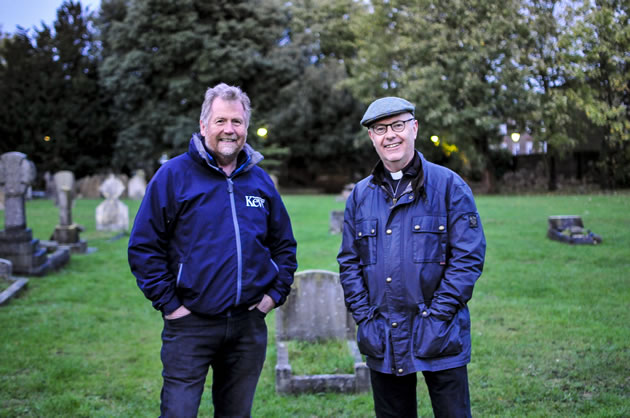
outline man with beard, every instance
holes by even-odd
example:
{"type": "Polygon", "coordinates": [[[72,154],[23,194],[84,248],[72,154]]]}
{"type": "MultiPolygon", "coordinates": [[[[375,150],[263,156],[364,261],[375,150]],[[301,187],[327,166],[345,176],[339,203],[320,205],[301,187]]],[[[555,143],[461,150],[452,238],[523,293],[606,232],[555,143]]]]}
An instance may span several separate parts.
{"type": "Polygon", "coordinates": [[[190,140],[188,152],[166,162],[151,180],[135,220],[128,247],[128,256],[131,269],[141,290],[163,316],[164,325],[162,336],[163,387],[161,393],[161,417],[195,417],[197,413],[209,367],[213,369],[212,396],[216,416],[250,416],[256,386],[265,360],[267,340],[266,313],[284,302],[290,290],[296,268],[296,245],[287,211],[269,175],[256,165],[264,157],[246,143],[251,110],[249,97],[238,88],[223,83],[207,90],[200,115],[200,133],[195,133],[190,140]]]}

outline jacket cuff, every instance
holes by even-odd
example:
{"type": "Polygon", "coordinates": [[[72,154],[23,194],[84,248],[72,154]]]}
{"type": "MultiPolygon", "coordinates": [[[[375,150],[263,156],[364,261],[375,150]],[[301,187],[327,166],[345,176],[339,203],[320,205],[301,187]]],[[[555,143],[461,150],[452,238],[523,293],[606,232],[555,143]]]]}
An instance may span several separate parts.
{"type": "Polygon", "coordinates": [[[272,298],[276,306],[276,308],[285,303],[286,297],[280,294],[277,290],[273,289],[267,289],[269,290],[265,293],[272,298]]]}
{"type": "Polygon", "coordinates": [[[164,304],[161,308],[163,315],[169,315],[181,306],[182,306],[182,304],[178,297],[174,296],[168,303],[164,304]]]}

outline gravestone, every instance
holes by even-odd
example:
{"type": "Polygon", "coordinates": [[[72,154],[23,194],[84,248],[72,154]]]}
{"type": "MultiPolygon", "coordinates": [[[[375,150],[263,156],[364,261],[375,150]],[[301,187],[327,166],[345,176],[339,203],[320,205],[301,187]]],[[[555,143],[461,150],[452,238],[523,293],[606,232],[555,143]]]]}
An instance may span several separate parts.
{"type": "Polygon", "coordinates": [[[557,215],[548,217],[548,226],[549,224],[547,235],[550,239],[570,244],[577,244],[596,245],[602,243],[602,237],[584,228],[583,222],[580,216],[576,215],[557,215]]]}
{"type": "Polygon", "coordinates": [[[55,200],[59,209],[59,225],[57,225],[53,233],[52,240],[58,244],[69,248],[72,253],[84,253],[88,250],[86,241],[80,239],[80,234],[82,227],[72,222],[72,208],[75,196],[75,181],[74,174],[70,171],[59,171],[53,176],[54,188],[56,192],[56,196],[55,200]]]}
{"type": "Polygon", "coordinates": [[[144,170],[138,169],[135,174],[129,181],[128,186],[128,197],[132,199],[140,200],[144,197],[146,190],[147,184],[144,170]]]}
{"type": "Polygon", "coordinates": [[[342,287],[339,282],[339,274],[322,270],[308,270],[296,274],[291,293],[285,304],[276,310],[276,341],[277,355],[276,376],[276,391],[280,393],[295,393],[331,391],[340,392],[361,392],[370,390],[369,371],[358,350],[355,338],[355,322],[345,306],[342,287]],[[286,343],[290,340],[313,341],[320,341],[328,339],[339,339],[346,340],[350,351],[355,360],[355,374],[328,374],[293,376],[286,343]]]}
{"type": "Polygon", "coordinates": [[[0,232],[0,257],[11,261],[14,271],[20,274],[40,276],[67,263],[69,259],[69,251],[65,249],[58,249],[49,256],[44,248],[39,245],[39,240],[33,238],[31,229],[26,227],[25,196],[30,185],[35,180],[36,172],[34,164],[28,160],[25,154],[18,152],[9,152],[0,156],[0,186],[5,194],[5,229],[0,232]]]}
{"type": "Polygon", "coordinates": [[[56,188],[53,175],[48,171],[47,170],[44,174],[45,188],[46,197],[50,199],[54,199],[55,205],[57,205],[57,201],[56,188]]]}
{"type": "Polygon", "coordinates": [[[4,202],[4,193],[1,189],[0,192],[0,210],[4,210],[5,209],[4,202]]]}
{"type": "Polygon", "coordinates": [[[332,234],[339,234],[343,232],[344,216],[344,210],[333,210],[330,212],[329,231],[332,234]]]}
{"type": "Polygon", "coordinates": [[[105,198],[105,201],[98,205],[96,209],[96,229],[108,231],[127,231],[129,226],[129,220],[128,207],[119,199],[125,191],[125,187],[123,183],[112,174],[103,183],[99,189],[101,193],[105,198]]]}
{"type": "Polygon", "coordinates": [[[17,297],[20,292],[25,289],[28,283],[28,279],[24,278],[16,278],[12,277],[12,263],[8,260],[0,259],[0,280],[10,283],[10,286],[5,290],[0,293],[0,306],[4,305],[10,301],[13,297],[17,297]]]}

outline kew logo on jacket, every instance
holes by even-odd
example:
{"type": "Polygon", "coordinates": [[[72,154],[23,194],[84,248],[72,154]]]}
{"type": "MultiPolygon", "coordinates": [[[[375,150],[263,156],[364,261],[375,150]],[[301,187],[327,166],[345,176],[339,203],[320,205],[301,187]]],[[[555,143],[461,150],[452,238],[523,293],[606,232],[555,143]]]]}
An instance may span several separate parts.
{"type": "Polygon", "coordinates": [[[265,200],[263,198],[255,196],[245,196],[246,198],[246,207],[264,208],[265,200]]]}

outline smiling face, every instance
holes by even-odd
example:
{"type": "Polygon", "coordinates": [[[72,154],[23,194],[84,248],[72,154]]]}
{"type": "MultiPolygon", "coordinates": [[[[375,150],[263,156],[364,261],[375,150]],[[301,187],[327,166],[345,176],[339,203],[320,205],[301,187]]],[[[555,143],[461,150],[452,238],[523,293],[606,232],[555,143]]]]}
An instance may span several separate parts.
{"type": "Polygon", "coordinates": [[[237,156],[244,146],[246,141],[247,133],[246,114],[242,104],[239,100],[225,100],[218,96],[212,103],[209,122],[200,121],[200,132],[204,137],[206,146],[216,157],[220,166],[224,169],[228,175],[234,170],[236,163],[237,156]]]}
{"type": "MultiPolygon", "coordinates": [[[[413,158],[415,151],[415,141],[418,130],[418,123],[416,119],[405,123],[405,126],[402,132],[396,132],[389,126],[384,134],[380,135],[376,134],[372,129],[367,130],[376,151],[385,166],[391,172],[401,171],[413,158]]],[[[390,124],[397,121],[405,121],[414,117],[409,113],[403,113],[379,120],[374,124],[390,124]]]]}

